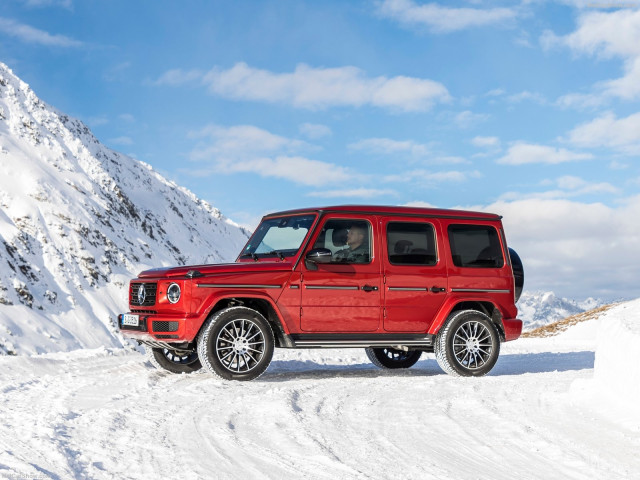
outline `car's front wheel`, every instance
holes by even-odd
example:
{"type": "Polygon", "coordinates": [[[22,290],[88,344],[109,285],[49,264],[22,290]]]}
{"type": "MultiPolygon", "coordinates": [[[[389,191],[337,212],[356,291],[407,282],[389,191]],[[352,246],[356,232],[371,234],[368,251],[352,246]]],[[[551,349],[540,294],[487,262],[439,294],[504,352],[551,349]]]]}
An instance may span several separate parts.
{"type": "Polygon", "coordinates": [[[270,326],[264,316],[250,308],[238,306],[227,308],[217,312],[206,321],[198,337],[198,354],[202,363],[207,370],[216,375],[228,380],[252,380],[260,376],[267,368],[273,355],[274,345],[274,337],[270,326]]]}
{"type": "Polygon", "coordinates": [[[456,376],[481,376],[487,374],[493,367],[497,361],[500,349],[500,337],[496,326],[488,316],[478,311],[472,310],[465,310],[454,313],[447,321],[438,333],[435,342],[435,354],[437,362],[446,373],[456,376]]]}
{"type": "Polygon", "coordinates": [[[191,373],[200,370],[202,366],[196,351],[174,350],[159,348],[154,348],[145,345],[145,351],[147,358],[152,365],[157,368],[166,370],[173,373],[191,373]]]}
{"type": "Polygon", "coordinates": [[[405,368],[409,368],[415,364],[419,360],[422,353],[421,351],[405,351],[389,347],[383,348],[371,348],[365,348],[366,354],[373,364],[381,368],[392,369],[405,368]]]}

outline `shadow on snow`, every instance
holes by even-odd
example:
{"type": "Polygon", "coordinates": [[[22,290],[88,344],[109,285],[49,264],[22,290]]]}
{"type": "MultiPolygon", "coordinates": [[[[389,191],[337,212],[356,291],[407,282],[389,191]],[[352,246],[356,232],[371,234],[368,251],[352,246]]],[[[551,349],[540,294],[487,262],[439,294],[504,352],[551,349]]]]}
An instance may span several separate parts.
{"type": "MultiPolygon", "coordinates": [[[[259,380],[264,381],[282,381],[294,379],[331,378],[371,378],[395,376],[402,377],[427,377],[444,374],[434,358],[427,358],[420,361],[413,367],[409,369],[380,369],[371,364],[333,365],[324,365],[310,361],[290,360],[274,361],[268,370],[259,380]]],[[[555,353],[546,352],[540,353],[512,354],[500,356],[496,365],[488,375],[493,376],[520,375],[531,373],[543,373],[560,372],[592,369],[594,365],[595,353],[591,351],[581,351],[579,352],[555,353]]]]}

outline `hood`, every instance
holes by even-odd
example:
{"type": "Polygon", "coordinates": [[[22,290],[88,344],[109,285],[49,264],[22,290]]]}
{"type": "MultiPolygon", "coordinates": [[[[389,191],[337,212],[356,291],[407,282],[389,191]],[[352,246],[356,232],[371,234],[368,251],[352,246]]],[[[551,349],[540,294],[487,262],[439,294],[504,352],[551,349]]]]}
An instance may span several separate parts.
{"type": "Polygon", "coordinates": [[[292,263],[288,261],[260,261],[258,262],[244,262],[221,264],[198,265],[158,268],[144,271],[139,274],[137,278],[162,278],[185,277],[197,277],[220,274],[233,273],[266,272],[264,271],[291,271],[293,267],[292,263]],[[193,274],[192,272],[199,272],[199,276],[198,273],[193,274]]]}

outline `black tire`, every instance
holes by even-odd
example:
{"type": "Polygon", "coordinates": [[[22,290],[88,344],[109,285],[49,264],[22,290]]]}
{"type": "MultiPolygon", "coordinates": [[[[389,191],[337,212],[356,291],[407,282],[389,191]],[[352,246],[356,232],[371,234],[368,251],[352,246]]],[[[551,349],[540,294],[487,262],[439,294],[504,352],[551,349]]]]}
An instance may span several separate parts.
{"type": "Polygon", "coordinates": [[[145,345],[145,351],[147,358],[152,365],[157,368],[166,370],[173,373],[191,373],[201,369],[202,365],[199,359],[197,351],[182,351],[157,348],[152,348],[145,345]]]}
{"type": "Polygon", "coordinates": [[[450,317],[437,334],[435,342],[435,353],[436,359],[441,368],[447,373],[454,376],[482,376],[488,373],[494,366],[498,358],[500,349],[500,337],[496,326],[486,314],[473,310],[464,310],[455,313],[450,317]]]}
{"type": "Polygon", "coordinates": [[[389,347],[381,348],[372,348],[370,347],[365,349],[366,354],[372,363],[378,367],[388,369],[409,368],[417,363],[421,356],[422,352],[420,351],[405,351],[389,347]]]}
{"type": "Polygon", "coordinates": [[[198,337],[197,346],[198,355],[204,367],[210,372],[224,379],[245,381],[257,378],[267,369],[273,356],[274,344],[273,332],[267,321],[258,311],[245,307],[237,306],[224,309],[211,316],[205,323],[198,337]]]}

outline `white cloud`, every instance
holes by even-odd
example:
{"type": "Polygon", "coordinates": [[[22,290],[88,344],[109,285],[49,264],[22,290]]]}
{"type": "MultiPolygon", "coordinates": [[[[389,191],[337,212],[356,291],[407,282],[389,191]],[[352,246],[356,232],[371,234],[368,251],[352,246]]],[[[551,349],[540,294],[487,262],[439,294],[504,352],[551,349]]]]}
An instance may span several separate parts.
{"type": "Polygon", "coordinates": [[[309,186],[322,186],[342,183],[360,178],[356,173],[344,167],[334,164],[311,159],[295,154],[299,151],[314,148],[305,142],[280,136],[254,126],[246,125],[227,127],[209,125],[198,131],[190,133],[190,137],[201,142],[191,151],[190,158],[207,166],[185,172],[198,176],[207,176],[218,174],[251,173],[264,177],[278,178],[309,186]]]}
{"type": "Polygon", "coordinates": [[[83,46],[83,42],[78,41],[66,36],[51,34],[47,32],[16,21],[11,19],[0,17],[0,32],[28,43],[54,47],[79,47],[83,46]]]}
{"type": "Polygon", "coordinates": [[[383,178],[384,181],[389,182],[398,182],[417,181],[427,185],[434,185],[444,183],[461,183],[473,178],[479,178],[483,175],[477,171],[460,171],[456,170],[444,171],[431,171],[420,169],[409,171],[400,174],[388,175],[383,178]]]}
{"type": "Polygon", "coordinates": [[[430,203],[422,201],[412,201],[405,204],[403,205],[405,206],[423,208],[439,208],[439,207],[430,203]]]}
{"type": "Polygon", "coordinates": [[[483,122],[489,119],[491,115],[485,114],[478,114],[468,110],[455,114],[454,121],[460,129],[461,128],[466,129],[483,122]]]}
{"type": "Polygon", "coordinates": [[[525,272],[525,289],[532,291],[538,290],[553,291],[563,296],[579,299],[591,296],[599,296],[607,299],[638,298],[637,286],[638,278],[637,266],[640,262],[640,223],[634,220],[640,217],[640,195],[626,199],[620,206],[612,207],[597,203],[585,203],[564,199],[532,199],[513,201],[499,201],[490,205],[470,208],[488,211],[502,215],[508,242],[519,254],[523,260],[525,272]]]}
{"type": "MultiPolygon", "coordinates": [[[[558,45],[567,46],[576,53],[596,56],[602,58],[621,58],[624,63],[624,75],[619,78],[598,83],[594,86],[598,95],[618,97],[629,100],[640,98],[640,9],[621,9],[611,12],[591,11],[583,14],[579,17],[577,30],[565,36],[557,36],[550,32],[545,32],[541,39],[543,46],[547,48],[558,45]]],[[[588,99],[592,104],[595,99],[588,99]]]]}
{"type": "MultiPolygon", "coordinates": [[[[611,300],[638,298],[638,266],[640,262],[640,222],[635,221],[640,215],[640,195],[625,199],[615,206],[608,206],[601,203],[590,203],[567,199],[546,199],[536,198],[508,200],[503,199],[487,205],[464,205],[456,207],[465,210],[484,211],[502,215],[508,244],[517,251],[524,264],[526,291],[552,291],[561,296],[582,300],[590,296],[611,300]]],[[[406,205],[432,209],[439,206],[418,199],[406,205]]]]}
{"type": "Polygon", "coordinates": [[[545,104],[547,101],[545,97],[541,93],[537,92],[524,91],[519,93],[508,96],[507,99],[510,103],[520,103],[524,101],[529,101],[540,104],[545,104]]]}
{"type": "Polygon", "coordinates": [[[475,146],[484,148],[491,147],[500,147],[500,138],[493,136],[475,136],[470,142],[475,146]]]}
{"type": "Polygon", "coordinates": [[[548,164],[555,164],[574,161],[587,160],[592,159],[593,155],[586,153],[580,153],[561,148],[535,144],[521,143],[512,144],[505,155],[497,160],[497,163],[503,164],[514,165],[533,164],[537,163],[548,164]]]}
{"type": "Polygon", "coordinates": [[[73,5],[72,0],[23,0],[24,4],[28,7],[47,7],[51,6],[56,7],[60,7],[68,9],[72,9],[73,5]]]}
{"type": "Polygon", "coordinates": [[[293,152],[310,146],[305,142],[280,136],[251,125],[243,125],[228,127],[223,127],[216,125],[209,125],[188,135],[192,138],[203,138],[211,140],[199,146],[192,153],[192,159],[197,160],[204,158],[209,158],[214,155],[230,157],[245,157],[251,155],[259,155],[270,154],[274,152],[293,152]]]}
{"type": "Polygon", "coordinates": [[[354,189],[342,189],[311,192],[306,196],[324,198],[371,198],[392,195],[396,195],[397,192],[387,189],[358,188],[354,189]]]}
{"type": "Polygon", "coordinates": [[[190,83],[200,82],[203,76],[203,72],[197,69],[185,71],[178,69],[174,69],[166,71],[152,84],[159,86],[177,86],[190,83]]]}
{"type": "Polygon", "coordinates": [[[589,110],[598,108],[606,103],[606,99],[602,95],[590,93],[591,94],[575,93],[571,93],[562,96],[557,99],[555,103],[559,108],[574,108],[580,110],[589,110]]]}
{"type": "Polygon", "coordinates": [[[299,126],[299,131],[309,139],[317,139],[325,137],[332,135],[332,131],[330,127],[320,124],[304,123],[299,126]]]}
{"type": "Polygon", "coordinates": [[[569,141],[573,144],[582,147],[608,147],[632,154],[640,152],[640,112],[636,113],[624,118],[616,118],[615,113],[609,112],[589,122],[580,125],[573,129],[569,134],[569,141]]]}
{"type": "Polygon", "coordinates": [[[488,97],[497,97],[502,96],[506,94],[506,92],[505,90],[501,88],[496,88],[498,89],[493,89],[486,93],[485,96],[488,97]]]}
{"type": "Polygon", "coordinates": [[[477,27],[499,24],[504,24],[516,18],[517,14],[516,9],[506,8],[490,8],[486,9],[472,8],[459,8],[445,7],[436,3],[418,4],[411,0],[385,0],[378,4],[377,12],[380,16],[395,20],[406,26],[415,27],[425,27],[430,31],[436,33],[447,33],[477,27]]]}
{"type": "Polygon", "coordinates": [[[300,184],[310,186],[320,186],[346,182],[354,178],[354,174],[344,167],[299,156],[278,156],[274,158],[256,158],[237,161],[233,160],[221,159],[217,162],[216,173],[253,173],[265,177],[271,177],[285,179],[300,184]]]}
{"type": "Polygon", "coordinates": [[[620,189],[606,182],[589,182],[579,177],[571,175],[559,177],[556,181],[558,187],[581,194],[590,193],[619,193],[620,189]]]}
{"type": "Polygon", "coordinates": [[[529,199],[548,199],[546,200],[572,198],[592,194],[607,194],[616,195],[622,193],[619,188],[607,182],[590,182],[576,176],[567,175],[551,180],[542,181],[542,185],[547,187],[552,186],[557,189],[538,192],[527,193],[519,192],[507,192],[499,196],[500,200],[507,201],[529,199]]]}
{"type": "Polygon", "coordinates": [[[387,138],[368,138],[349,144],[348,149],[353,150],[364,151],[371,154],[381,155],[379,154],[390,155],[405,153],[417,157],[424,157],[430,154],[430,150],[428,145],[419,143],[409,140],[395,140],[387,138]]]}
{"type": "Polygon", "coordinates": [[[184,71],[178,69],[165,72],[154,84],[159,85],[169,85],[174,86],[197,81],[206,84],[210,93],[225,98],[273,103],[282,103],[309,109],[322,109],[334,106],[347,106],[358,107],[366,105],[400,111],[424,111],[430,109],[435,103],[448,102],[451,98],[445,86],[432,80],[402,76],[388,77],[384,76],[369,77],[361,70],[352,66],[333,68],[315,68],[302,64],[298,65],[292,73],[277,73],[266,70],[253,68],[244,63],[238,63],[226,70],[215,68],[203,75],[198,70],[184,71]]]}

